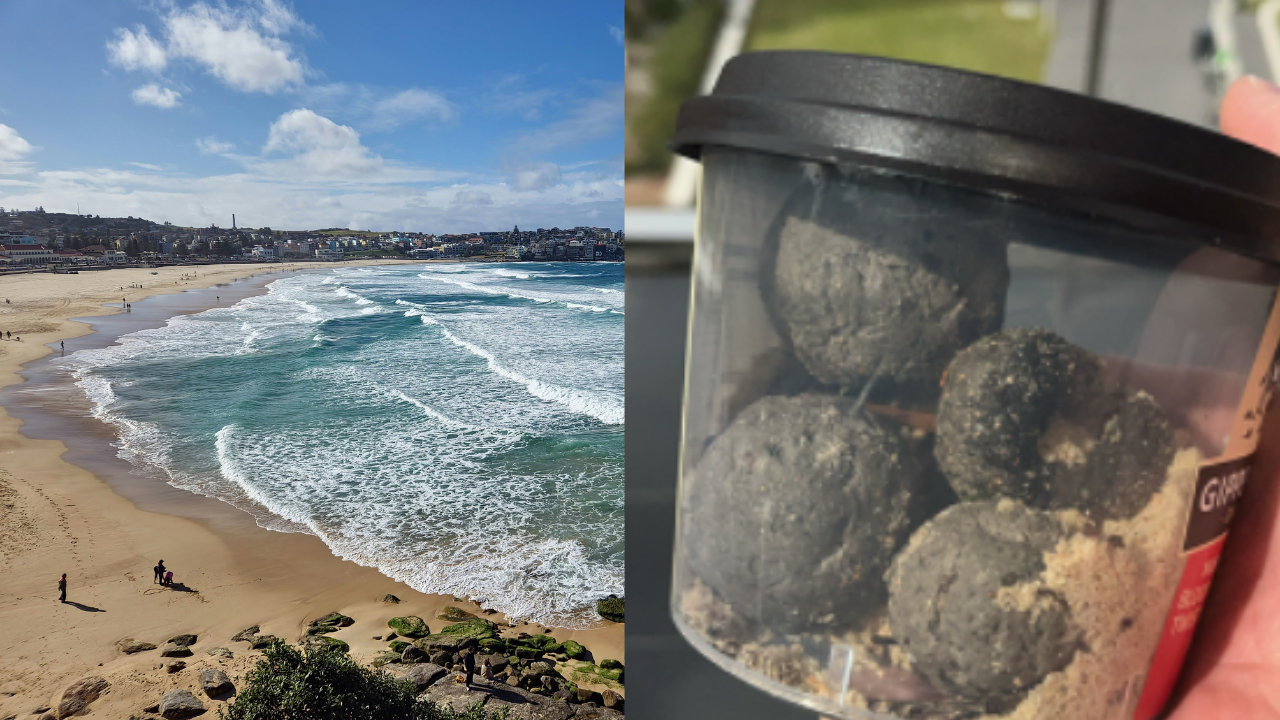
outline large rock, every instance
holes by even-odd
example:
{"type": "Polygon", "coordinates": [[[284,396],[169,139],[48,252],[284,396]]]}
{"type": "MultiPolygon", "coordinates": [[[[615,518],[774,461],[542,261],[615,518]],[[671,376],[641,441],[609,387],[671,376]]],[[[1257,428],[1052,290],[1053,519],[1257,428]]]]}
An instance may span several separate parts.
{"type": "Polygon", "coordinates": [[[188,645],[182,644],[169,643],[161,648],[160,657],[187,657],[193,654],[188,645]]]}
{"type": "Polygon", "coordinates": [[[437,619],[444,620],[450,622],[459,622],[476,616],[455,606],[446,606],[436,615],[437,619]]]}
{"type": "Polygon", "coordinates": [[[430,659],[429,653],[415,646],[406,643],[400,654],[401,662],[406,664],[424,662],[430,659]]]}
{"type": "Polygon", "coordinates": [[[768,396],[745,408],[722,434],[713,440],[692,473],[687,476],[682,535],[691,570],[730,607],[782,633],[836,632],[852,628],[882,608],[886,595],[883,576],[898,548],[922,518],[938,487],[950,492],[934,469],[928,448],[895,425],[858,411],[855,398],[807,394],[792,397],[768,396]]]}
{"type": "Polygon", "coordinates": [[[466,620],[445,626],[440,630],[440,634],[474,638],[478,641],[482,639],[491,639],[497,636],[496,624],[491,621],[480,618],[473,617],[466,620]]]}
{"type": "Polygon", "coordinates": [[[169,639],[169,643],[177,645],[184,645],[189,646],[195,644],[198,638],[196,634],[180,634],[169,639]]]}
{"type": "Polygon", "coordinates": [[[273,635],[254,635],[249,641],[250,645],[250,649],[259,650],[267,647],[274,642],[280,641],[280,639],[273,635]]]}
{"type": "Polygon", "coordinates": [[[490,694],[482,691],[469,691],[463,683],[456,682],[457,674],[451,673],[443,679],[433,684],[424,691],[423,697],[440,705],[448,705],[458,714],[464,713],[469,707],[478,703],[485,704],[490,698],[490,694]]]}
{"type": "Polygon", "coordinates": [[[234,657],[234,653],[226,647],[215,647],[206,651],[206,655],[227,658],[229,659],[234,657]]]}
{"type": "Polygon", "coordinates": [[[562,651],[569,659],[580,660],[585,656],[585,648],[580,644],[573,640],[567,640],[562,645],[562,651]]]}
{"type": "Polygon", "coordinates": [[[118,649],[125,654],[131,654],[156,649],[157,646],[153,643],[136,640],[132,638],[126,638],[119,641],[117,644],[118,649]]]}
{"type": "Polygon", "coordinates": [[[165,693],[159,705],[159,714],[167,720],[183,720],[203,714],[206,710],[201,701],[186,690],[176,689],[165,693]]]}
{"type": "Polygon", "coordinates": [[[91,676],[78,680],[65,690],[56,712],[56,718],[61,719],[85,713],[89,705],[97,699],[109,687],[109,683],[101,677],[91,676]]]}
{"type": "Polygon", "coordinates": [[[400,677],[401,680],[411,683],[416,691],[420,693],[450,673],[445,668],[432,663],[417,663],[410,670],[400,677]]]}
{"type": "Polygon", "coordinates": [[[239,632],[232,637],[230,641],[237,642],[241,641],[246,642],[252,642],[254,637],[258,636],[260,630],[260,626],[254,625],[239,632]]]}
{"type": "Polygon", "coordinates": [[[229,677],[221,670],[214,668],[207,668],[199,671],[198,678],[202,689],[208,697],[213,697],[233,692],[235,688],[229,677]]]}
{"type": "Polygon", "coordinates": [[[498,683],[487,683],[478,683],[490,697],[485,706],[489,711],[497,711],[505,707],[509,712],[508,720],[568,720],[574,716],[574,708],[562,700],[545,697],[520,688],[498,683]]]}
{"type": "Polygon", "coordinates": [[[608,597],[597,602],[597,612],[604,618],[611,621],[620,623],[625,622],[625,599],[617,597],[616,595],[609,595],[608,597]]]}
{"type": "Polygon", "coordinates": [[[617,710],[610,708],[597,708],[585,705],[577,706],[574,720],[621,720],[625,717],[623,713],[617,710]]]}
{"type": "Polygon", "coordinates": [[[1071,661],[1082,639],[1065,599],[1050,591],[1021,592],[1018,586],[1034,582],[1045,569],[1043,556],[1054,549],[1064,532],[1052,514],[1035,511],[1008,499],[997,502],[963,503],[946,510],[917,531],[889,571],[889,622],[895,636],[912,659],[912,669],[923,676],[939,691],[973,703],[994,715],[1009,711],[1049,673],[1062,669],[1071,661]]]}
{"type": "Polygon", "coordinates": [[[398,635],[413,638],[421,638],[427,636],[430,632],[428,627],[424,620],[420,617],[414,616],[393,617],[387,623],[398,635]]]}
{"type": "Polygon", "coordinates": [[[624,698],[614,691],[610,689],[606,689],[601,693],[602,699],[602,706],[613,709],[623,712],[624,698]]]}
{"type": "Polygon", "coordinates": [[[382,598],[382,602],[387,603],[393,604],[397,604],[401,602],[399,598],[392,594],[388,593],[382,598]]]}
{"type": "Polygon", "coordinates": [[[337,612],[332,612],[322,617],[312,620],[309,624],[309,626],[331,625],[339,627],[348,627],[354,623],[354,619],[337,612]]]}

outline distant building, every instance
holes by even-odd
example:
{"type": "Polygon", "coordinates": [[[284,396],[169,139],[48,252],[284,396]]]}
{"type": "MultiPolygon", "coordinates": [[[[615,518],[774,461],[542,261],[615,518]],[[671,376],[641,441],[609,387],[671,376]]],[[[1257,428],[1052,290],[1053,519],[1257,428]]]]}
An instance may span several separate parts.
{"type": "Polygon", "coordinates": [[[317,249],[315,252],[315,256],[318,260],[329,261],[338,261],[342,260],[344,256],[344,252],[339,249],[317,249]]]}
{"type": "Polygon", "coordinates": [[[0,256],[5,257],[11,262],[28,265],[41,265],[56,261],[58,256],[56,252],[50,250],[42,245],[20,244],[5,244],[0,246],[0,256]]]}

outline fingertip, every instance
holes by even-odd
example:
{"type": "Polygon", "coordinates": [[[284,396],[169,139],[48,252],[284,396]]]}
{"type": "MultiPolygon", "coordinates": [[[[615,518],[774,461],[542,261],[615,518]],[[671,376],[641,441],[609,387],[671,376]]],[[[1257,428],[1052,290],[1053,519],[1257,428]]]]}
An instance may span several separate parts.
{"type": "Polygon", "coordinates": [[[1240,78],[1231,85],[1224,97],[1221,109],[1220,120],[1222,131],[1226,134],[1280,155],[1280,88],[1260,77],[1249,75],[1240,78]]]}

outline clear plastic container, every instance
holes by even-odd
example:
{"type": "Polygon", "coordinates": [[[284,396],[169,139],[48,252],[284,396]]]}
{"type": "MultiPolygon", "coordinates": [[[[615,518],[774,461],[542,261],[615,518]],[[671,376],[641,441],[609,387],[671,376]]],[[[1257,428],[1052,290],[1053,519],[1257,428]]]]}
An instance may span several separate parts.
{"type": "Polygon", "coordinates": [[[875,59],[796,53],[746,55],[729,64],[714,95],[686,104],[674,145],[703,163],[687,373],[673,614],[686,638],[727,670],[778,695],[838,717],[1148,720],[1164,706],[1185,654],[1275,382],[1277,271],[1262,220],[1275,221],[1261,178],[1280,179],[1280,163],[1211,133],[1099,102],[1001,80],[875,59]],[[1028,104],[1048,104],[1064,126],[1124,120],[1116,135],[1156,134],[1149,147],[1085,152],[1042,126],[1026,131],[1028,104]],[[1255,174],[1219,188],[1158,163],[1162,139],[1203,143],[1204,159],[1225,148],[1255,174]],[[1215,222],[1214,210],[1252,190],[1260,206],[1215,222]],[[1139,162],[1145,161],[1139,188],[1110,182],[1139,162]],[[844,123],[821,115],[845,111],[844,123]]]}

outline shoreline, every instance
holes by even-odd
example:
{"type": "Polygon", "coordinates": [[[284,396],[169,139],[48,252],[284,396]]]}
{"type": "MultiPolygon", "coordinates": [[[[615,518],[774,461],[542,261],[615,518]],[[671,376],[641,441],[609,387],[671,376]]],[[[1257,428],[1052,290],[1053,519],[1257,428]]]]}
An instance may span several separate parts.
{"type": "MultiPolygon", "coordinates": [[[[199,667],[216,667],[241,676],[259,657],[229,637],[250,625],[293,642],[308,620],[337,610],[357,621],[333,636],[350,643],[353,658],[366,662],[387,646],[371,637],[388,633],[387,618],[418,614],[434,630],[447,623],[435,617],[446,604],[480,615],[477,604],[421,593],[370,568],[336,557],[316,535],[261,529],[250,514],[223,501],[178,489],[161,480],[131,474],[132,465],[116,457],[111,428],[83,412],[87,402],[72,385],[63,398],[42,395],[33,405],[65,403],[65,407],[33,410],[17,397],[27,385],[18,374],[50,372],[47,358],[64,339],[68,352],[112,343],[120,334],[163,324],[169,317],[208,309],[209,291],[173,296],[174,292],[225,284],[237,297],[262,292],[273,273],[329,268],[303,266],[198,266],[199,278],[188,284],[179,277],[187,268],[127,269],[108,274],[108,282],[144,285],[143,289],[124,288],[134,313],[98,306],[119,291],[75,296],[76,282],[107,276],[36,274],[0,278],[0,296],[18,297],[19,307],[0,305],[0,329],[17,330],[23,341],[0,342],[0,501],[9,507],[0,526],[0,569],[13,580],[0,586],[0,716],[56,703],[63,687],[88,674],[100,675],[112,683],[112,690],[94,705],[94,713],[125,717],[154,701],[164,690],[192,685],[199,667]],[[158,651],[123,656],[114,645],[126,636],[158,644],[181,632],[199,635],[188,669],[172,676],[157,667],[158,651]],[[178,592],[153,586],[147,571],[161,555],[191,592],[178,592]],[[55,583],[60,572],[68,572],[70,605],[58,604],[55,583]],[[204,651],[219,646],[233,649],[233,659],[210,657],[204,651]],[[379,602],[386,593],[400,597],[398,606],[379,602]]],[[[576,639],[596,657],[624,660],[623,625],[606,622],[586,630],[551,629],[557,641],[576,639]]],[[[503,634],[538,633],[545,625],[502,628],[503,634]]]]}

